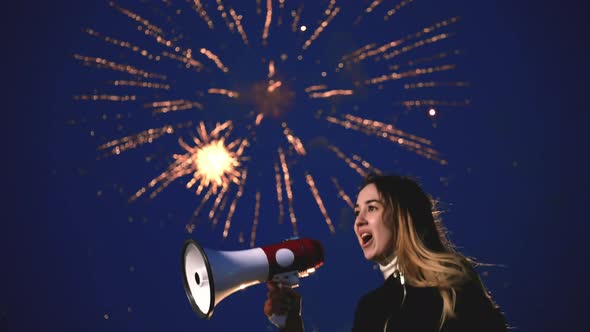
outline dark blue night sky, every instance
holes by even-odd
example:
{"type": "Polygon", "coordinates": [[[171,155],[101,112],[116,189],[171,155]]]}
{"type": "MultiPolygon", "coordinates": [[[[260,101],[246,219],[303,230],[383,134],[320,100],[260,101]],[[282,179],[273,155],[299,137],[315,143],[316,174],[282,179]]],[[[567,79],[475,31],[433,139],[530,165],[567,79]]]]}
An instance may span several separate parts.
{"type": "MultiPolygon", "coordinates": [[[[116,2],[183,36],[186,47],[214,49],[233,71],[227,75],[179,70],[173,60],[156,64],[83,33],[86,27],[156,50],[164,50],[134,30],[137,25],[102,1],[57,1],[8,4],[2,43],[5,75],[3,82],[3,206],[5,211],[0,232],[0,331],[194,331],[273,330],[262,311],[266,293],[265,285],[253,286],[222,301],[209,321],[200,320],[187,302],[180,273],[180,257],[183,241],[191,237],[210,249],[227,250],[248,249],[256,190],[262,193],[257,245],[271,244],[292,236],[285,203],[285,223],[278,224],[273,162],[279,145],[289,149],[279,123],[286,120],[309,152],[304,158],[288,153],[293,180],[294,204],[301,236],[322,240],[326,253],[325,265],[301,283],[303,316],[307,331],[350,331],[357,299],[383,281],[378,269],[364,259],[352,232],[353,213],[338,196],[329,177],[337,177],[352,199],[362,178],[325,147],[330,142],[349,154],[358,154],[385,172],[415,176],[440,203],[443,220],[460,252],[495,266],[478,268],[482,278],[511,325],[519,331],[584,331],[588,294],[584,280],[588,260],[586,207],[590,201],[586,137],[581,130],[589,122],[583,92],[588,76],[582,8],[573,1],[451,1],[415,0],[386,23],[381,16],[400,1],[386,1],[356,26],[351,22],[371,1],[338,1],[341,12],[297,62],[295,50],[312,33],[329,1],[305,2],[302,20],[310,29],[297,37],[271,25],[269,47],[259,46],[264,14],[256,15],[256,0],[235,3],[253,48],[244,47],[238,34],[230,34],[211,0],[204,1],[216,28],[211,32],[184,0],[116,2]],[[450,39],[401,55],[399,63],[457,48],[462,54],[441,62],[458,65],[454,71],[431,76],[434,81],[469,81],[468,88],[435,88],[430,92],[403,90],[403,83],[431,80],[427,78],[383,83],[382,91],[374,87],[347,99],[311,100],[299,93],[281,119],[265,118],[248,153],[249,174],[243,198],[238,202],[229,237],[222,240],[224,217],[214,229],[202,214],[192,235],[184,228],[200,199],[184,188],[185,181],[177,181],[155,198],[127,203],[133,193],[165,169],[172,153],[181,153],[176,143],[182,132],[123,154],[98,160],[100,143],[171,122],[236,120],[236,135],[249,136],[244,124],[252,107],[220,96],[200,96],[194,92],[211,87],[238,89],[265,78],[266,68],[260,58],[278,59],[284,51],[290,58],[277,66],[295,92],[322,81],[334,88],[352,87],[351,82],[390,72],[384,63],[370,63],[340,77],[333,72],[340,56],[371,42],[382,43],[403,37],[433,23],[457,15],[461,20],[446,31],[456,34],[450,39]],[[445,166],[380,139],[314,119],[319,108],[329,115],[349,113],[394,124],[403,130],[430,139],[449,164],[445,166]],[[118,89],[105,83],[131,75],[81,65],[72,54],[102,57],[167,73],[174,90],[156,97],[153,90],[118,89]],[[160,97],[201,99],[206,109],[181,112],[172,116],[153,117],[140,104],[160,97]],[[422,107],[407,110],[398,103],[407,99],[470,100],[469,106],[440,106],[434,122],[422,107]],[[86,102],[73,100],[72,96],[96,93],[139,94],[140,103],[86,102]],[[305,170],[312,174],[337,231],[331,235],[305,181],[305,170]],[[167,3],[186,10],[178,16],[167,3]],[[324,82],[318,73],[328,67],[324,82]],[[166,23],[167,14],[178,18],[166,23]],[[237,239],[242,231],[245,244],[237,239]]],[[[299,8],[300,1],[285,1],[288,10],[299,8]]],[[[292,20],[285,14],[285,26],[292,20]]]]}

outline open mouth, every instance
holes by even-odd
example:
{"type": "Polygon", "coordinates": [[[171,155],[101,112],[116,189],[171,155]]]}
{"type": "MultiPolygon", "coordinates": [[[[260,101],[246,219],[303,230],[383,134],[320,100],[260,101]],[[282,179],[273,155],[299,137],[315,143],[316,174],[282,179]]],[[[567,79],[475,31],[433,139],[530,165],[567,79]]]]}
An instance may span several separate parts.
{"type": "Polygon", "coordinates": [[[369,233],[362,233],[360,237],[361,237],[361,242],[363,247],[367,246],[373,239],[373,235],[369,233]]]}

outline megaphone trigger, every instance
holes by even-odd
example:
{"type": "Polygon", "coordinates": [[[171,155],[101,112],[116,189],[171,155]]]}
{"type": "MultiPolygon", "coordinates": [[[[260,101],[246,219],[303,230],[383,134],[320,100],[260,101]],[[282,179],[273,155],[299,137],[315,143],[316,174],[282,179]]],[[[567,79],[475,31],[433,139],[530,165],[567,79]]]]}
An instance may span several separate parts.
{"type": "Polygon", "coordinates": [[[287,287],[291,288],[295,288],[299,287],[299,280],[300,280],[298,272],[284,272],[286,273],[275,274],[277,275],[273,276],[272,281],[276,283],[277,284],[279,288],[287,287]]]}

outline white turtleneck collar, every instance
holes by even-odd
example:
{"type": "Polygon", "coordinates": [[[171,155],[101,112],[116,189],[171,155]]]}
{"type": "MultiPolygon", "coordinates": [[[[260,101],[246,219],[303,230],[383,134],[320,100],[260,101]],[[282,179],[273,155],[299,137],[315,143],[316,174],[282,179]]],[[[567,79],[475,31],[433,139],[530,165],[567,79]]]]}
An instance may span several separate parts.
{"type": "Polygon", "coordinates": [[[386,259],[384,263],[379,263],[379,267],[382,273],[383,273],[384,279],[386,279],[396,272],[400,270],[399,269],[397,262],[397,256],[394,256],[392,260],[386,259]],[[389,261],[388,263],[386,262],[389,261]]]}

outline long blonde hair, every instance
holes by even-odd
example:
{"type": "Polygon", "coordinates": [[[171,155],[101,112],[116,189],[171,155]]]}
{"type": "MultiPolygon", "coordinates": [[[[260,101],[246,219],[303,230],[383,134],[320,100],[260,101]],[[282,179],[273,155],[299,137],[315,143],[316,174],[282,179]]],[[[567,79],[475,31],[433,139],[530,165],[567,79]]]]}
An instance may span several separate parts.
{"type": "Polygon", "coordinates": [[[367,178],[363,187],[369,184],[374,184],[385,204],[384,221],[392,223],[395,241],[394,250],[399,268],[408,284],[417,287],[435,287],[439,290],[443,303],[440,321],[439,330],[447,319],[455,316],[456,289],[473,277],[471,262],[456,251],[448,240],[439,218],[439,213],[435,210],[433,201],[420,187],[414,180],[404,177],[371,175],[367,178]]]}

